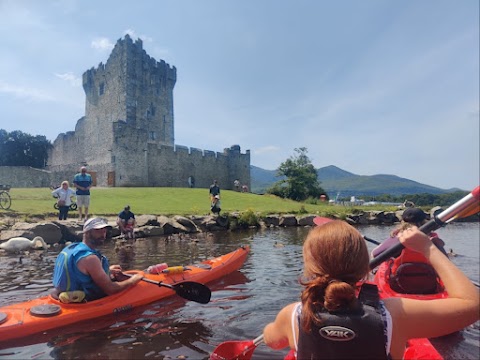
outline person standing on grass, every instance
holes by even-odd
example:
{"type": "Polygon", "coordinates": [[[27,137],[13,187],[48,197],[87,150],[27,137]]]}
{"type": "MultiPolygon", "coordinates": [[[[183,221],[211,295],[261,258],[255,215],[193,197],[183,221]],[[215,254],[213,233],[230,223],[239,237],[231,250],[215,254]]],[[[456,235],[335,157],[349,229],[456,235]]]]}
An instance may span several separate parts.
{"type": "Polygon", "coordinates": [[[210,198],[211,202],[213,202],[216,195],[220,195],[220,188],[219,188],[217,180],[214,180],[212,185],[211,185],[209,190],[210,198]]]}
{"type": "Polygon", "coordinates": [[[234,182],[234,187],[235,191],[240,192],[240,181],[237,179],[235,179],[234,182]]]}
{"type": "Polygon", "coordinates": [[[63,181],[60,187],[52,191],[52,195],[56,198],[58,198],[59,220],[67,220],[68,216],[68,212],[71,204],[71,197],[75,197],[75,191],[70,188],[68,181],[63,181]]]}
{"type": "Polygon", "coordinates": [[[80,173],[77,173],[74,177],[73,182],[76,188],[77,202],[78,209],[79,213],[79,221],[83,220],[82,219],[83,212],[84,210],[84,219],[87,220],[88,218],[88,214],[90,202],[90,189],[92,185],[92,179],[91,175],[87,173],[87,170],[85,166],[81,166],[80,173]]]}

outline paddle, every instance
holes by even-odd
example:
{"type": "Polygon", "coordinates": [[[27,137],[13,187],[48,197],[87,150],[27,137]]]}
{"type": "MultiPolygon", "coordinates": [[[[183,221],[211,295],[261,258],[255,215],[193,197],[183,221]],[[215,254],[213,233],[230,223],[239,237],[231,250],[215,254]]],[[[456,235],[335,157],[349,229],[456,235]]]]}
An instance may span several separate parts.
{"type": "MultiPolygon", "coordinates": [[[[434,217],[418,229],[427,234],[460,217],[464,217],[472,215],[473,209],[478,209],[478,203],[480,200],[480,186],[477,186],[473,191],[434,217]]],[[[381,253],[381,254],[370,261],[370,268],[373,269],[389,258],[394,257],[398,257],[404,247],[400,242],[390,248],[381,253]]]]}
{"type": "Polygon", "coordinates": [[[210,356],[210,360],[247,360],[251,359],[253,353],[257,346],[263,342],[264,340],[263,334],[253,340],[243,341],[227,341],[222,343],[216,347],[210,356]]]}
{"type": "MultiPolygon", "coordinates": [[[[209,303],[211,296],[211,290],[206,286],[200,283],[188,281],[186,281],[174,284],[173,285],[161,282],[155,281],[147,278],[143,278],[141,280],[149,283],[154,284],[160,287],[165,287],[170,289],[176,292],[176,294],[185,299],[203,304],[209,303]]],[[[128,277],[132,277],[134,274],[121,273],[128,277]]]]}
{"type": "MultiPolygon", "coordinates": [[[[314,218],[313,221],[315,225],[320,226],[332,221],[334,220],[329,218],[323,217],[318,216],[314,218]]],[[[376,245],[380,245],[381,243],[377,241],[366,236],[362,235],[365,240],[372,243],[376,245]]]]}

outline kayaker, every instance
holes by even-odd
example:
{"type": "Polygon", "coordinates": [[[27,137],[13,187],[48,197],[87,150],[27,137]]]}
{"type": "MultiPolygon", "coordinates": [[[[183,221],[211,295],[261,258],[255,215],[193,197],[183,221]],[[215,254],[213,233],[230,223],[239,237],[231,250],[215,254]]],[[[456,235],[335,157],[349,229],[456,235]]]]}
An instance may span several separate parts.
{"type": "Polygon", "coordinates": [[[107,228],[111,227],[106,221],[100,218],[96,217],[87,220],[83,227],[83,238],[82,242],[72,244],[66,247],[58,256],[55,263],[53,279],[53,284],[55,288],[54,295],[59,295],[63,292],[84,291],[87,302],[93,300],[119,292],[137,283],[142,277],[139,273],[122,281],[111,281],[117,275],[121,275],[122,269],[119,265],[115,265],[109,266],[108,259],[97,250],[99,246],[103,245],[106,235],[107,228]]]}
{"type": "MultiPolygon", "coordinates": [[[[399,242],[398,236],[397,236],[399,232],[407,228],[414,226],[419,227],[424,224],[427,220],[427,216],[424,211],[419,208],[409,207],[403,212],[402,217],[402,221],[399,226],[390,233],[390,237],[384,241],[378,246],[373,249],[371,253],[371,257],[376,257],[387,249],[391,248],[393,246],[399,242]]],[[[443,240],[439,238],[437,233],[431,232],[429,235],[431,240],[446,257],[447,254],[444,248],[445,244],[443,240]]]]}
{"type": "Polygon", "coordinates": [[[303,249],[304,269],[301,283],[304,287],[300,302],[288,305],[279,312],[274,321],[266,326],[263,333],[265,343],[273,349],[281,349],[288,346],[296,351],[297,359],[368,359],[402,359],[407,339],[437,337],[457,331],[479,320],[479,293],[467,277],[433,245],[429,238],[415,227],[404,230],[398,234],[400,241],[406,248],[422,253],[432,265],[445,285],[449,298],[427,301],[397,297],[390,298],[379,301],[376,286],[362,284],[361,289],[367,296],[357,295],[357,283],[367,278],[369,270],[369,254],[363,237],[357,230],[345,222],[337,220],[311,229],[304,243],[303,249]]]}

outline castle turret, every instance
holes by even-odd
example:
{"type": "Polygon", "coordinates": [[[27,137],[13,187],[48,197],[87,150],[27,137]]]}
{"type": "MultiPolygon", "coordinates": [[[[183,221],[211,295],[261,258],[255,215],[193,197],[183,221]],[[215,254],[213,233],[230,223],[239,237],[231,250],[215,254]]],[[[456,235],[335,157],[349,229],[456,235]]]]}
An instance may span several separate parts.
{"type": "Polygon", "coordinates": [[[100,63],[97,68],[92,68],[83,74],[83,86],[86,97],[85,116],[78,120],[74,132],[59,135],[55,141],[49,160],[50,169],[62,175],[74,172],[83,164],[87,164],[96,184],[103,186],[194,186],[209,186],[213,173],[223,184],[224,188],[230,188],[234,178],[241,178],[243,182],[250,184],[250,153],[241,154],[239,145],[235,145],[221,153],[192,149],[174,144],[174,127],[173,90],[177,79],[176,68],[163,61],[157,61],[146,53],[140,39],[134,41],[127,34],[124,39],[119,39],[105,64],[100,63]]]}

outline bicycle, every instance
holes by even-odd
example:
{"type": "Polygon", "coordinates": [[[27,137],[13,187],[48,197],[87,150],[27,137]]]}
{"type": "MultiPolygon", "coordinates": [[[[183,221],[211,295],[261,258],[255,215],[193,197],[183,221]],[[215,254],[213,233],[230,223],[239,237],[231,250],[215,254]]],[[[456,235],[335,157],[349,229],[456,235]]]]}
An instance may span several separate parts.
{"type": "MultiPolygon", "coordinates": [[[[73,210],[71,211],[77,210],[77,203],[74,201],[73,200],[69,207],[69,210],[73,210]]],[[[59,210],[58,202],[55,202],[53,206],[55,208],[53,209],[59,210]]],[[[54,198],[58,199],[57,197],[53,196],[54,198]]]]}
{"type": "Polygon", "coordinates": [[[10,208],[11,204],[11,198],[8,192],[11,188],[11,186],[9,185],[0,185],[0,208],[7,210],[10,208]]]}

